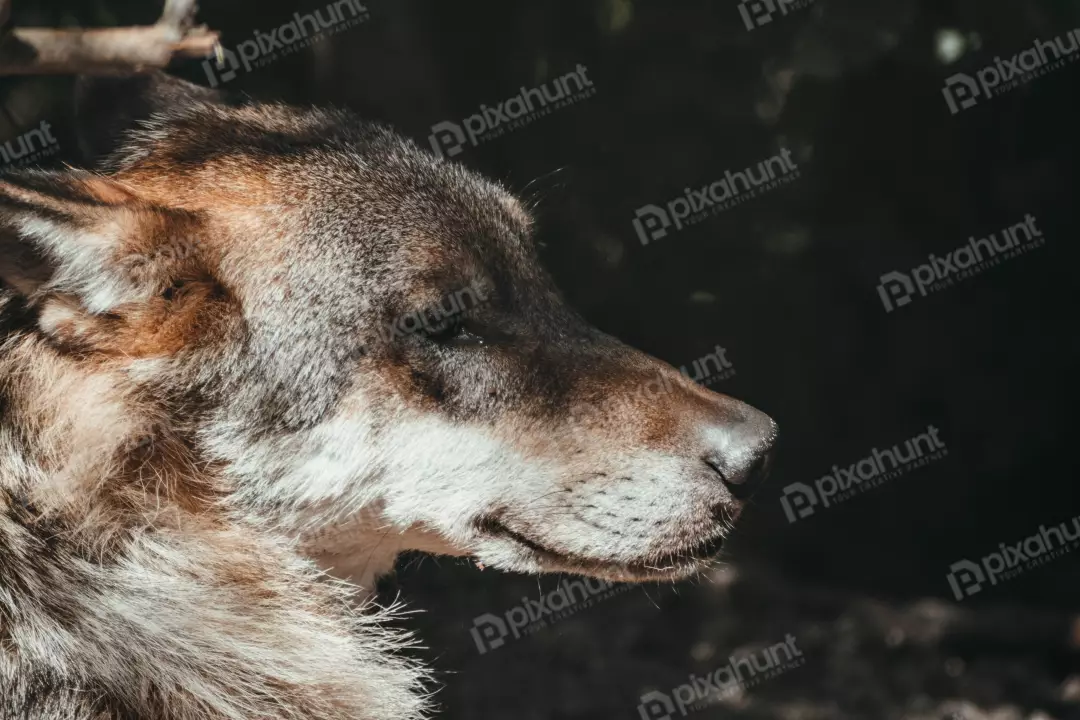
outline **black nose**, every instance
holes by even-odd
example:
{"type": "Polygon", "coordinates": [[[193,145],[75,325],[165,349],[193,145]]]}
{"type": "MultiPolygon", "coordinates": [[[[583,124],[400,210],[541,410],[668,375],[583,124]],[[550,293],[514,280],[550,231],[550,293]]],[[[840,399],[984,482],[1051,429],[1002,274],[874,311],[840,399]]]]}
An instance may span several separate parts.
{"type": "Polygon", "coordinates": [[[771,470],[774,452],[770,446],[770,449],[760,454],[744,474],[733,479],[726,480],[727,485],[737,497],[741,498],[757,491],[768,477],[771,470]]]}
{"type": "Polygon", "coordinates": [[[771,470],[773,459],[772,450],[758,456],[743,473],[729,473],[721,466],[709,460],[705,461],[719,476],[731,493],[736,499],[743,500],[751,496],[764,484],[771,470]]]}
{"type": "Polygon", "coordinates": [[[768,416],[755,411],[754,415],[739,423],[726,427],[719,433],[714,434],[717,446],[706,453],[703,458],[706,464],[718,474],[733,496],[740,500],[749,497],[760,487],[767,477],[771,468],[773,453],[778,434],[776,424],[768,416]]]}

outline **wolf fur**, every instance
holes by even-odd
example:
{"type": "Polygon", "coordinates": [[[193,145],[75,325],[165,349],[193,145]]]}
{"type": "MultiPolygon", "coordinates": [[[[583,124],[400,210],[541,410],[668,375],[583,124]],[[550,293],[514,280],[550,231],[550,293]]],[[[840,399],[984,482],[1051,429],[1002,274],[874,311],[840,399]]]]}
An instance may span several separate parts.
{"type": "Polygon", "coordinates": [[[408,659],[409,638],[386,624],[388,611],[362,607],[359,594],[406,549],[476,557],[487,565],[525,572],[573,571],[619,580],[678,579],[706,567],[739,512],[744,492],[759,477],[776,433],[769,417],[736,400],[699,388],[674,369],[595,330],[565,306],[535,256],[529,210],[501,186],[430,155],[391,131],[338,111],[230,102],[161,75],[99,82],[83,89],[83,143],[97,170],[23,171],[0,177],[0,717],[59,720],[273,718],[402,720],[424,715],[428,689],[423,668],[408,659]]]}

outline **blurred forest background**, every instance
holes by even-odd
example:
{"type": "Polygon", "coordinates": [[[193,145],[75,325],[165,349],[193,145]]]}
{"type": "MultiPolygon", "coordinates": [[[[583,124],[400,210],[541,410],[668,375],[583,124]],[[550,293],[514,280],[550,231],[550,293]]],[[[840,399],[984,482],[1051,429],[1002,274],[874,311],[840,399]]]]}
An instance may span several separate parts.
{"type": "MultiPolygon", "coordinates": [[[[711,386],[767,410],[781,425],[781,447],[771,483],[757,496],[715,576],[676,587],[633,587],[481,655],[470,633],[476,616],[505,611],[556,587],[559,580],[481,572],[465,561],[407,558],[382,593],[424,611],[401,621],[418,633],[444,687],[436,697],[445,718],[636,718],[642,693],[670,689],[725,663],[731,654],[797,637],[806,663],[693,712],[699,718],[1080,718],[1080,552],[1073,552],[957,603],[945,578],[951,562],[977,558],[1080,513],[1077,468],[1077,275],[1078,62],[952,116],[941,93],[946,76],[977,69],[1080,26],[1080,3],[1073,0],[816,0],[749,31],[734,0],[550,0],[546,2],[369,0],[366,21],[243,73],[224,86],[259,99],[344,106],[391,124],[426,146],[433,124],[462,118],[584,65],[596,94],[455,156],[536,201],[544,260],[573,304],[601,328],[680,367],[723,346],[736,374],[711,386]],[[879,278],[1021,221],[1028,212],[1038,217],[1047,245],[888,314],[875,291],[879,278]],[[787,148],[800,165],[798,180],[643,247],[632,225],[635,208],[667,201],[787,148]],[[780,505],[782,487],[805,482],[925,431],[937,426],[949,455],[792,525],[780,505]]],[[[78,162],[70,116],[71,82],[63,78],[0,79],[0,140],[12,140],[46,119],[59,141],[43,162],[78,162]]],[[[153,23],[161,7],[145,0],[14,0],[15,23],[55,27],[153,23]]],[[[203,0],[200,16],[231,47],[327,4],[318,0],[203,0]]],[[[211,78],[195,60],[173,71],[206,85],[211,78]]]]}

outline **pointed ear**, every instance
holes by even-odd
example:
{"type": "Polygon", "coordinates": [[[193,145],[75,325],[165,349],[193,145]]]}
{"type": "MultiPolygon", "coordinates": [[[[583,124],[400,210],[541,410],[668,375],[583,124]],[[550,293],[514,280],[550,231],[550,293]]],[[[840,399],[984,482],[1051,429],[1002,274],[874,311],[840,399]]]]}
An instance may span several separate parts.
{"type": "Polygon", "coordinates": [[[119,305],[137,298],[141,293],[123,261],[148,220],[148,209],[132,193],[109,179],[89,173],[76,171],[64,172],[26,171],[0,176],[0,282],[32,301],[46,293],[62,293],[78,297],[83,306],[91,313],[104,313],[119,305]]]}
{"type": "Polygon", "coordinates": [[[84,160],[89,166],[104,167],[111,156],[122,147],[128,132],[153,115],[177,110],[196,103],[233,104],[223,92],[202,87],[155,70],[154,73],[126,76],[81,76],[76,83],[75,106],[80,148],[84,160]]]}
{"type": "Polygon", "coordinates": [[[55,172],[27,171],[0,176],[0,290],[15,290],[36,313],[38,329],[62,346],[127,358],[168,355],[212,333],[230,300],[206,267],[207,249],[200,239],[203,227],[198,215],[149,204],[111,179],[83,171],[55,172]]]}

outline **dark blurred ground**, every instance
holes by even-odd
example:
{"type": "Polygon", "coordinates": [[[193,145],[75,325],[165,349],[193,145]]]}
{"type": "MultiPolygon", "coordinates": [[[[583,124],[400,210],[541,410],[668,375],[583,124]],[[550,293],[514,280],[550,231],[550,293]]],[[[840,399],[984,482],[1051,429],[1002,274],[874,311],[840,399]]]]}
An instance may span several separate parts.
{"type": "Polygon", "coordinates": [[[756,720],[1039,720],[1080,718],[1080,679],[1076,661],[1080,630],[1076,616],[1028,604],[1003,602],[974,609],[939,598],[881,599],[871,593],[795,583],[752,562],[737,561],[695,584],[675,588],[635,587],[536,628],[532,633],[480,654],[470,634],[475,616],[488,612],[499,614],[556,588],[555,579],[476,577],[476,569],[430,560],[403,573],[398,591],[426,611],[404,623],[417,628],[448,688],[439,697],[448,718],[639,718],[640,695],[653,689],[669,693],[695,675],[702,677],[736,658],[782,641],[790,633],[803,655],[802,662],[744,688],[738,687],[691,715],[701,718],[744,718],[756,720]]]}
{"type": "MultiPolygon", "coordinates": [[[[703,718],[1080,718],[1080,635],[1072,615],[1080,598],[1080,552],[1070,552],[956,603],[946,577],[954,561],[978,558],[1080,513],[1075,456],[1078,336],[1075,330],[1077,250],[1078,63],[1072,63],[953,116],[941,93],[946,76],[975,70],[1080,26],[1080,3],[953,0],[821,0],[748,31],[735,0],[553,0],[549,2],[371,0],[368,21],[237,77],[226,86],[265,99],[347,106],[396,126],[425,145],[435,123],[457,120],[584,65],[596,94],[454,157],[536,200],[546,262],[573,303],[600,327],[681,367],[723,345],[737,373],[712,387],[753,403],[780,421],[783,444],[772,482],[742,521],[723,576],[673,588],[632,588],[481,656],[470,634],[476,616],[504,611],[555,586],[557,578],[514,578],[449,560],[412,562],[400,572],[396,590],[425,613],[410,619],[447,688],[438,696],[446,718],[634,718],[643,692],[668,691],[742,650],[798,637],[806,662],[693,715],[703,718]],[[882,273],[904,270],[1030,215],[1037,215],[1046,245],[887,314],[875,288],[882,273]],[[643,247],[632,224],[636,208],[668,201],[787,148],[801,167],[798,180],[643,247]],[[781,508],[781,491],[925,431],[938,427],[948,455],[792,525],[781,508]]],[[[76,155],[69,127],[62,127],[69,85],[58,79],[5,79],[2,86],[8,139],[46,119],[58,126],[58,160],[76,155]]],[[[227,48],[325,4],[308,0],[204,0],[201,19],[224,32],[227,48]]],[[[112,24],[154,20],[158,7],[135,1],[15,2],[19,24],[112,24]]],[[[194,62],[177,71],[205,84],[209,76],[194,62]]]]}

